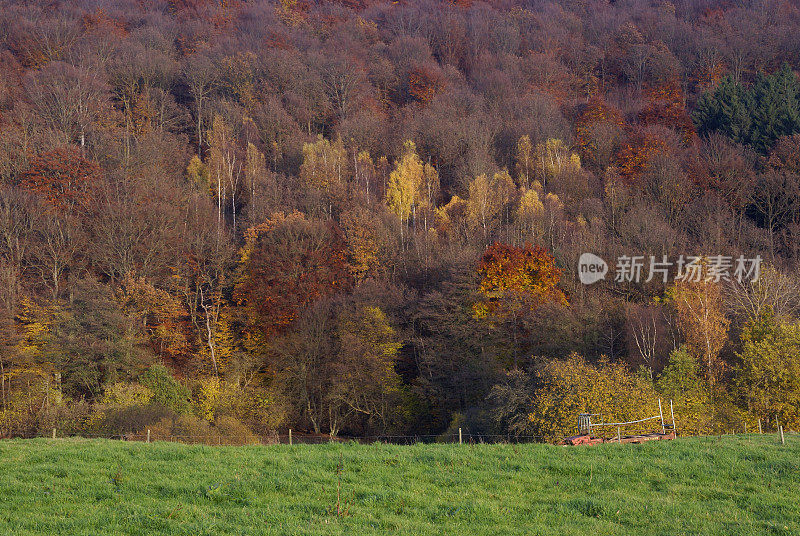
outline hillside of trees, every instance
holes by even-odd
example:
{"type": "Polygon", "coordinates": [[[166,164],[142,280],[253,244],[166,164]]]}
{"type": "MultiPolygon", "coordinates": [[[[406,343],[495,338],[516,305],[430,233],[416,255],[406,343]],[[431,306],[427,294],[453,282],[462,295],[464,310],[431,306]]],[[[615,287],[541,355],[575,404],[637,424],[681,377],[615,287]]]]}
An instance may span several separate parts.
{"type": "Polygon", "coordinates": [[[711,433],[758,426],[800,428],[800,7],[790,0],[435,0],[390,2],[374,0],[72,0],[41,2],[3,0],[0,6],[0,437],[61,433],[115,435],[151,429],[165,435],[263,437],[286,428],[336,436],[445,436],[460,427],[467,433],[555,440],[574,431],[581,410],[625,420],[653,414],[659,397],[673,400],[682,432],[711,433]],[[762,258],[758,281],[614,280],[615,259],[635,255],[762,258]],[[578,259],[586,251],[610,263],[607,279],[587,286],[578,281],[578,259]]]}

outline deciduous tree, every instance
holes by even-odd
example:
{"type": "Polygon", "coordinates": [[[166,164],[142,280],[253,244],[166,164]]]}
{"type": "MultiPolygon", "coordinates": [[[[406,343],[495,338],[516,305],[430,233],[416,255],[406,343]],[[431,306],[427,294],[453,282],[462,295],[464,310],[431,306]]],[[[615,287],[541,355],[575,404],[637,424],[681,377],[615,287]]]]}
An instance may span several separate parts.
{"type": "Polygon", "coordinates": [[[262,226],[252,231],[242,259],[242,280],[237,284],[235,296],[247,308],[252,328],[258,332],[254,335],[268,338],[287,330],[302,312],[317,300],[349,288],[351,280],[346,259],[346,247],[340,231],[332,222],[309,219],[299,213],[286,215],[276,214],[262,226]]]}
{"type": "Polygon", "coordinates": [[[469,184],[468,211],[468,220],[472,229],[482,232],[484,240],[488,240],[496,228],[509,221],[508,211],[516,193],[516,187],[506,170],[494,174],[491,178],[484,174],[478,176],[469,184]]]}
{"type": "Polygon", "coordinates": [[[67,212],[83,211],[88,210],[92,192],[101,178],[101,168],[94,162],[85,158],[77,148],[64,146],[33,157],[28,168],[21,176],[21,185],[39,195],[48,203],[57,209],[67,212]]]}
{"type": "Polygon", "coordinates": [[[417,208],[428,204],[438,193],[439,183],[437,171],[429,164],[423,164],[416,151],[416,146],[412,140],[404,143],[402,156],[395,165],[395,169],[390,173],[386,196],[389,207],[401,220],[401,240],[404,228],[413,216],[415,220],[417,208]]]}
{"type": "Polygon", "coordinates": [[[795,427],[800,425],[800,335],[800,326],[794,323],[787,323],[777,320],[769,310],[765,310],[761,316],[752,320],[742,332],[742,350],[739,355],[740,363],[736,370],[736,385],[739,396],[746,401],[747,408],[766,422],[777,417],[780,423],[787,427],[795,427]]]}
{"type": "Polygon", "coordinates": [[[720,353],[727,341],[729,321],[725,315],[722,288],[720,283],[705,279],[706,270],[698,281],[690,280],[676,282],[668,296],[676,309],[678,324],[690,350],[702,363],[710,386],[715,389],[724,369],[724,363],[719,360],[720,353]]]}
{"type": "Polygon", "coordinates": [[[518,361],[518,348],[525,330],[524,319],[545,304],[567,305],[567,298],[558,287],[561,271],[555,264],[553,257],[541,247],[527,245],[520,248],[501,243],[496,243],[484,251],[478,266],[478,272],[481,279],[478,288],[481,299],[474,306],[474,313],[477,318],[484,319],[497,327],[502,328],[510,335],[512,362],[516,368],[518,361]]]}

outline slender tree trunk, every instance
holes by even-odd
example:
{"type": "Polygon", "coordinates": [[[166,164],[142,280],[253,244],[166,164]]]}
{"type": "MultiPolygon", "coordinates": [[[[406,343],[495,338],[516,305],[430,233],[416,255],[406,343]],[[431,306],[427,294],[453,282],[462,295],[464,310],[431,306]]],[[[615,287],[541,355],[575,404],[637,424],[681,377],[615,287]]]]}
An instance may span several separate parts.
{"type": "Polygon", "coordinates": [[[209,349],[211,353],[212,364],[214,372],[214,375],[218,377],[218,368],[216,356],[216,351],[214,337],[214,331],[212,327],[211,318],[212,313],[204,300],[202,288],[200,289],[201,297],[201,304],[205,313],[205,320],[209,349]]]}
{"type": "Polygon", "coordinates": [[[198,137],[197,152],[199,156],[201,154],[202,140],[202,97],[197,97],[197,139],[198,137]]]}

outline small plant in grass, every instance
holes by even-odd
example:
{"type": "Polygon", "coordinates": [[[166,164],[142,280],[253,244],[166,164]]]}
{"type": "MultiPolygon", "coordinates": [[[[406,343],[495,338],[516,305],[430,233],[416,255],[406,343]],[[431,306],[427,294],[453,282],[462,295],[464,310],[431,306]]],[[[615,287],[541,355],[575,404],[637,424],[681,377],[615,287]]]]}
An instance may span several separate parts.
{"type": "Polygon", "coordinates": [[[337,516],[338,517],[344,517],[349,516],[349,512],[352,502],[349,500],[343,502],[341,494],[341,479],[343,471],[343,463],[342,456],[340,453],[339,457],[339,461],[336,467],[337,483],[335,504],[328,508],[328,514],[337,516]]]}
{"type": "Polygon", "coordinates": [[[406,506],[406,500],[404,499],[400,499],[399,504],[395,507],[394,511],[396,515],[401,515],[404,513],[406,506]]]}
{"type": "Polygon", "coordinates": [[[174,508],[173,508],[169,514],[166,519],[170,519],[175,515],[182,510],[183,506],[179,505],[174,508]]]}
{"type": "Polygon", "coordinates": [[[116,491],[121,491],[121,486],[123,482],[124,478],[123,477],[123,473],[121,467],[118,467],[117,470],[109,475],[109,479],[116,491]]]}
{"type": "Polygon", "coordinates": [[[205,491],[205,495],[207,499],[218,501],[224,497],[224,491],[222,482],[212,484],[206,487],[205,491]]]}

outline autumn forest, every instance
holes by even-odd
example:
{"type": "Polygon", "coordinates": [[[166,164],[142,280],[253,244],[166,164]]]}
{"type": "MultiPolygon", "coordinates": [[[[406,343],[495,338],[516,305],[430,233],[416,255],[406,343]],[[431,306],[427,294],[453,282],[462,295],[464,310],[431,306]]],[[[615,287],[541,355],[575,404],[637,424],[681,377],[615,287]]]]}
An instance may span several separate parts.
{"type": "Polygon", "coordinates": [[[29,437],[51,433],[107,437],[138,434],[247,442],[270,439],[289,428],[311,436],[448,438],[459,429],[476,437],[555,441],[576,431],[579,412],[601,413],[619,421],[657,413],[658,399],[671,400],[683,434],[719,433],[749,427],[800,429],[800,10],[791,0],[422,0],[136,0],[0,1],[0,437],[29,437]],[[698,279],[614,277],[618,257],[700,258],[698,279]],[[744,281],[708,276],[711,256],[761,258],[759,278],[744,281]],[[609,275],[592,285],[580,283],[577,259],[588,251],[609,261],[609,275]]]}

